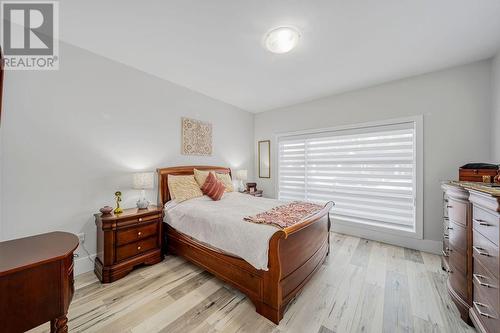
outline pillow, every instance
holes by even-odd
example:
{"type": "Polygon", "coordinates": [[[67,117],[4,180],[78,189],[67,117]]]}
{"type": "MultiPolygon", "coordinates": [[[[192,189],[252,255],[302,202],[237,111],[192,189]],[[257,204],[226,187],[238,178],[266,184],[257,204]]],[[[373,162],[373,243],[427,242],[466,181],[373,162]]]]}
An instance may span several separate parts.
{"type": "Polygon", "coordinates": [[[205,195],[209,196],[212,200],[217,201],[221,199],[225,191],[225,187],[223,183],[219,180],[214,175],[211,171],[207,177],[205,182],[201,188],[201,190],[205,195]]]}
{"type": "Polygon", "coordinates": [[[224,185],[226,189],[225,192],[233,192],[234,190],[231,177],[230,177],[229,173],[216,173],[216,175],[217,179],[221,181],[224,185]]]}
{"type": "Polygon", "coordinates": [[[168,185],[171,197],[177,201],[177,202],[181,202],[190,199],[203,196],[203,194],[200,189],[193,175],[168,175],[168,185]]]}
{"type": "Polygon", "coordinates": [[[195,168],[194,171],[194,176],[200,188],[201,187],[204,185],[204,184],[208,176],[211,171],[207,171],[199,170],[195,168]]]}

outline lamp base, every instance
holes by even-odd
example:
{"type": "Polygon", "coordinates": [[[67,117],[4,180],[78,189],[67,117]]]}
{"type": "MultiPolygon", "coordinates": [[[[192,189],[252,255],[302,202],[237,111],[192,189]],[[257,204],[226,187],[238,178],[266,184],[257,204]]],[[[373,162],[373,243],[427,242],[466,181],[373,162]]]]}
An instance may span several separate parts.
{"type": "Polygon", "coordinates": [[[239,187],[239,192],[245,192],[246,190],[246,188],[242,180],[240,180],[239,187]]]}
{"type": "Polygon", "coordinates": [[[143,198],[141,199],[139,199],[136,203],[138,209],[147,209],[150,203],[147,199],[143,198]]]}

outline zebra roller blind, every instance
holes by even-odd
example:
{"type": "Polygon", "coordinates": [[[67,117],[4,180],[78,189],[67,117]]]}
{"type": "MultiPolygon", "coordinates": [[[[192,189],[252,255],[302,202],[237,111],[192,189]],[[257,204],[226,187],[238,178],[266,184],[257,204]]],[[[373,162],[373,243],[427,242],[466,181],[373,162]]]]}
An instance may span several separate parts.
{"type": "Polygon", "coordinates": [[[307,200],[322,203],[332,199],[336,204],[331,214],[334,219],[349,223],[366,224],[412,232],[415,231],[416,175],[415,122],[407,122],[395,124],[309,134],[285,136],[279,137],[278,174],[278,197],[282,200],[307,200]]]}

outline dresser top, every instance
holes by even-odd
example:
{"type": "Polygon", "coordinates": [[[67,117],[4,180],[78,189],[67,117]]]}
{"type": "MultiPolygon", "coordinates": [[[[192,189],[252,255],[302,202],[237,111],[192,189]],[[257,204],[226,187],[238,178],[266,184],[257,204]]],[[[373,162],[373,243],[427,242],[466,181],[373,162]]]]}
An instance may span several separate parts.
{"type": "Polygon", "coordinates": [[[465,189],[474,190],[484,193],[488,194],[494,197],[500,197],[500,186],[498,187],[488,186],[488,184],[483,183],[479,182],[475,182],[455,181],[450,181],[449,184],[454,185],[456,185],[465,188],[465,189]]]}
{"type": "Polygon", "coordinates": [[[96,217],[103,221],[110,221],[122,219],[126,219],[132,217],[137,217],[161,213],[163,211],[159,207],[154,205],[150,205],[147,209],[129,208],[123,210],[123,213],[119,214],[115,214],[113,213],[106,215],[99,213],[95,214],[95,218],[96,217]]]}
{"type": "Polygon", "coordinates": [[[79,241],[77,237],[73,234],[65,232],[52,232],[23,238],[0,242],[0,276],[6,275],[17,271],[35,266],[44,263],[59,260],[68,256],[78,247],[79,241]]]}

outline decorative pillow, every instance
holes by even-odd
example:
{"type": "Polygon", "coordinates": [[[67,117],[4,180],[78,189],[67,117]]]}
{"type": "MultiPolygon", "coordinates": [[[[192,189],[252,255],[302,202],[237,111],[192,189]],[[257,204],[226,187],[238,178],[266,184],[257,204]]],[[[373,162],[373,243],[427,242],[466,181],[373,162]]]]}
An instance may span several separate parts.
{"type": "Polygon", "coordinates": [[[229,173],[216,173],[216,175],[217,179],[221,181],[224,185],[226,189],[225,192],[233,192],[234,190],[231,177],[230,177],[229,173]]]}
{"type": "Polygon", "coordinates": [[[201,188],[201,190],[205,195],[209,196],[212,200],[217,201],[221,199],[225,191],[225,187],[223,183],[219,180],[214,175],[211,171],[207,177],[205,182],[201,188]]]}
{"type": "Polygon", "coordinates": [[[177,201],[177,202],[181,202],[190,199],[203,196],[203,194],[200,189],[193,175],[168,175],[168,185],[171,197],[177,201]]]}
{"type": "Polygon", "coordinates": [[[200,188],[201,187],[204,185],[204,184],[208,176],[211,171],[206,171],[195,169],[194,170],[194,176],[200,188]]]}

